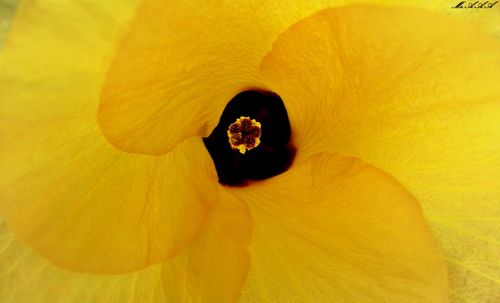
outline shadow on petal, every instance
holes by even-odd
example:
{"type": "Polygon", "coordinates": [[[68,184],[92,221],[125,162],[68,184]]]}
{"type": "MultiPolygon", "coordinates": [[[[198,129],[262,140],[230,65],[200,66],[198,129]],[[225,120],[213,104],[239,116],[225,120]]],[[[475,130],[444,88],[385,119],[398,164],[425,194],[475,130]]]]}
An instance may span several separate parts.
{"type": "Polygon", "coordinates": [[[445,264],[416,200],[394,179],[382,171],[359,160],[331,154],[318,154],[284,174],[234,193],[249,204],[254,224],[251,246],[252,265],[242,302],[289,302],[291,297],[296,302],[448,302],[448,282],[445,264]]]}

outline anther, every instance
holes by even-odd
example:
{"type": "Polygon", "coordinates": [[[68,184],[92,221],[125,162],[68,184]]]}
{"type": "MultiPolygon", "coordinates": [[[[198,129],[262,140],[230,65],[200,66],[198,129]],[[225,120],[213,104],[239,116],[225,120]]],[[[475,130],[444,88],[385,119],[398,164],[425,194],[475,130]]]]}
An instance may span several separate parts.
{"type": "Polygon", "coordinates": [[[249,117],[242,116],[230,125],[227,131],[228,138],[229,138],[228,142],[233,150],[238,150],[241,154],[245,154],[247,151],[257,147],[260,143],[261,132],[261,124],[254,119],[252,119],[249,117]]]}
{"type": "Polygon", "coordinates": [[[219,122],[208,137],[202,139],[214,163],[220,184],[231,186],[244,186],[251,185],[253,181],[264,180],[278,175],[288,170],[291,166],[295,156],[295,148],[291,140],[291,127],[283,100],[275,93],[263,90],[247,90],[239,93],[229,101],[221,114],[219,122]]]}

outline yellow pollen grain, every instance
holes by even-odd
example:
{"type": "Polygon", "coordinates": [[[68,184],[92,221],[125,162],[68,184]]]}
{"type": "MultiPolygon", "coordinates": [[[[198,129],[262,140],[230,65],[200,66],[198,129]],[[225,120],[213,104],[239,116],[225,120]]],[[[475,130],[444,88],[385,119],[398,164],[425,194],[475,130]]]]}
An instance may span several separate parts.
{"type": "Polygon", "coordinates": [[[241,154],[245,154],[249,150],[258,147],[261,141],[260,139],[261,135],[261,123],[256,121],[255,119],[251,119],[250,117],[240,116],[235,122],[229,125],[227,132],[228,137],[228,141],[230,145],[233,150],[238,150],[241,154]]]}

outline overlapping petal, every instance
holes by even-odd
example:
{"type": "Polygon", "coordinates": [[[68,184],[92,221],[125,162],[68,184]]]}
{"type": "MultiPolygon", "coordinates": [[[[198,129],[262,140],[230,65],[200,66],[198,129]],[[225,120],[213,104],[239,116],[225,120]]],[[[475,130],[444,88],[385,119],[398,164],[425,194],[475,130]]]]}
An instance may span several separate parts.
{"type": "Polygon", "coordinates": [[[492,36],[479,30],[475,25],[441,14],[418,10],[360,5],[322,11],[298,23],[280,36],[261,66],[261,71],[267,85],[281,95],[287,105],[296,141],[301,142],[300,159],[320,150],[328,150],[358,157],[383,169],[398,179],[419,201],[438,236],[452,268],[452,282],[461,288],[456,297],[464,296],[469,299],[491,300],[499,295],[498,273],[500,269],[498,263],[500,203],[500,88],[497,83],[500,78],[500,42],[492,36]],[[461,281],[470,281],[468,285],[461,281]]]}
{"type": "Polygon", "coordinates": [[[22,302],[37,303],[79,303],[83,302],[104,303],[116,302],[125,303],[165,303],[165,298],[161,278],[161,264],[137,272],[121,275],[100,275],[70,272],[55,266],[18,240],[14,234],[8,229],[4,220],[0,217],[0,303],[18,303],[22,302]]]}
{"type": "Polygon", "coordinates": [[[423,217],[417,202],[397,181],[383,172],[359,160],[332,154],[319,154],[305,162],[292,168],[289,172],[243,190],[235,190],[234,194],[249,203],[254,224],[251,246],[252,265],[241,302],[447,302],[447,275],[444,262],[423,217]]]}
{"type": "MultiPolygon", "coordinates": [[[[287,107],[294,92],[283,89],[285,82],[301,91],[302,102],[329,99],[336,85],[326,90],[324,84],[342,74],[347,80],[342,94],[365,98],[357,84],[368,84],[370,98],[349,107],[357,110],[333,123],[333,128],[318,129],[297,117],[291,119],[300,129],[295,139],[301,144],[298,165],[320,147],[362,157],[392,173],[423,201],[429,218],[448,223],[435,226],[454,261],[494,280],[495,268],[484,275],[484,269],[493,265],[498,209],[488,203],[489,219],[478,210],[471,219],[472,201],[491,201],[497,197],[497,145],[488,145],[496,131],[497,106],[478,108],[468,101],[496,95],[494,89],[483,89],[479,95],[468,94],[477,83],[473,76],[499,64],[489,51],[496,48],[489,38],[444,17],[405,10],[392,10],[398,14],[385,14],[381,8],[372,8],[372,17],[344,8],[341,14],[304,21],[283,36],[263,65],[263,81],[257,66],[277,35],[297,20],[333,2],[327,1],[287,4],[266,1],[229,4],[184,3],[145,1],[105,80],[105,74],[127,20],[131,17],[136,4],[126,5],[121,1],[62,4],[57,1],[32,1],[22,7],[1,66],[0,96],[4,102],[1,120],[2,139],[10,145],[0,148],[2,160],[2,202],[0,209],[20,237],[53,262],[74,270],[111,273],[137,269],[171,256],[192,239],[205,219],[205,211],[218,194],[205,188],[216,177],[199,140],[182,141],[191,136],[208,134],[225,104],[237,91],[250,86],[268,86],[284,96],[287,107]],[[439,57],[446,64],[453,58],[445,47],[419,52],[427,46],[448,46],[450,25],[456,25],[452,46],[478,56],[476,74],[469,74],[473,64],[440,70],[425,65],[428,58],[439,57]],[[417,102],[405,102],[393,88],[408,89],[410,98],[422,93],[426,102],[448,89],[454,93],[445,97],[465,96],[469,99],[454,105],[445,102],[435,119],[419,119],[434,110],[417,102]],[[470,255],[471,246],[456,244],[470,226],[474,233],[485,232],[490,246],[470,255]],[[327,76],[317,72],[341,57],[349,67],[327,76]],[[425,76],[438,76],[428,89],[411,85],[420,71],[425,76]],[[363,117],[373,108],[365,105],[384,96],[402,106],[391,108],[391,102],[363,117]],[[467,144],[448,133],[463,120],[467,144]],[[173,151],[161,157],[140,156],[116,151],[102,137],[101,130],[114,146],[124,151],[158,155],[173,151]],[[370,133],[336,126],[352,123],[376,132],[370,133]],[[434,129],[433,135],[412,137],[415,129],[434,129]],[[294,65],[318,57],[313,74],[309,65],[294,65]],[[388,65],[395,66],[390,77],[381,73],[388,65]],[[296,86],[300,74],[314,76],[296,86]],[[451,73],[460,81],[455,85],[446,79],[451,73]],[[460,113],[456,119],[446,115],[451,109],[460,113]],[[339,131],[321,140],[324,131],[339,131]],[[424,147],[422,154],[415,154],[415,146],[424,147]],[[437,163],[443,154],[452,160],[437,163]],[[403,35],[395,35],[394,21],[403,35]],[[297,43],[286,40],[296,34],[297,43]],[[477,224],[478,218],[493,224],[477,224]],[[473,174],[479,169],[486,172],[480,176],[473,174]],[[379,88],[375,79],[385,80],[379,88]],[[434,121],[445,122],[436,129],[434,121]],[[412,71],[405,80],[403,71],[412,71]],[[414,53],[404,53],[414,45],[414,53]],[[449,229],[458,234],[450,238],[449,229]],[[468,109],[476,112],[467,118],[468,109]]],[[[324,188],[316,193],[318,201],[352,201],[362,212],[339,216],[343,204],[322,203],[303,209],[316,185],[297,188],[297,203],[286,206],[279,203],[290,197],[291,180],[268,196],[267,208],[251,204],[257,224],[253,252],[256,261],[243,299],[265,298],[290,299],[291,290],[306,302],[324,289],[323,299],[416,301],[423,298],[436,303],[446,297],[444,272],[439,257],[412,199],[394,180],[374,168],[331,156],[318,159],[345,171],[331,170],[323,181],[340,190],[343,200],[324,188]],[[270,263],[264,253],[270,250],[285,260],[297,261],[298,268],[284,262],[270,263]],[[353,225],[353,221],[376,222],[379,229],[353,225]],[[353,182],[344,182],[343,173],[353,172],[348,163],[354,163],[353,182]],[[267,264],[284,269],[281,276],[269,273],[267,264]],[[272,295],[269,287],[278,277],[280,290],[272,295]],[[386,201],[401,200],[401,207],[391,210],[386,201]],[[349,291],[374,282],[364,294],[349,291]],[[402,246],[410,240],[415,252],[414,256],[402,246]],[[384,234],[396,241],[370,241],[384,234]],[[383,201],[376,209],[368,202],[383,201]],[[339,228],[329,220],[338,216],[339,228]],[[323,260],[325,268],[317,268],[317,260],[323,260]],[[364,247],[376,255],[360,253],[364,247]],[[330,239],[331,229],[341,232],[330,239]],[[407,239],[398,229],[410,231],[407,239]],[[409,230],[408,221],[419,228],[409,230]],[[309,253],[318,259],[304,259],[309,253]],[[338,264],[343,272],[330,267],[338,264]],[[367,184],[377,184],[376,191],[367,184]]],[[[164,284],[172,286],[166,297],[197,302],[231,302],[239,292],[248,264],[245,248],[249,223],[244,209],[232,206],[227,210],[211,210],[204,233],[181,255],[163,268],[164,284]],[[185,286],[179,288],[168,275],[184,276],[185,286]],[[207,250],[218,241],[220,250],[207,250]],[[226,287],[227,293],[219,293],[217,287],[226,287]]],[[[329,112],[331,104],[320,103],[323,111],[312,110],[307,114],[329,112]]],[[[296,167],[295,178],[315,165],[296,167]]],[[[497,76],[487,73],[485,88],[497,76]]],[[[291,104],[293,115],[305,110],[291,104]]],[[[241,200],[253,196],[247,190],[241,200]]],[[[338,113],[348,113],[343,106],[338,113]]]]}
{"type": "Polygon", "coordinates": [[[175,1],[148,0],[143,3],[131,28],[115,57],[109,73],[98,114],[101,127],[108,140],[117,148],[128,151],[153,154],[160,154],[170,151],[180,142],[191,135],[207,136],[215,125],[227,101],[244,88],[261,85],[256,77],[258,65],[279,32],[300,18],[326,5],[318,1],[307,2],[291,5],[266,1],[229,2],[225,1],[191,1],[187,2],[175,1]]]}
{"type": "MultiPolygon", "coordinates": [[[[337,6],[355,2],[330,0],[285,2],[252,0],[243,2],[235,1],[175,1],[147,0],[141,5],[135,21],[117,53],[104,88],[99,113],[99,121],[104,134],[115,147],[127,151],[159,155],[172,150],[179,142],[191,136],[207,136],[216,123],[227,101],[243,89],[262,85],[258,76],[258,66],[262,58],[270,49],[277,36],[295,22],[319,10],[333,5],[337,6]]],[[[469,19],[492,31],[498,31],[495,21],[499,19],[486,16],[475,11],[464,14],[458,10],[452,10],[449,1],[407,1],[376,0],[368,2],[389,5],[401,5],[430,8],[469,19]]]]}
{"type": "Polygon", "coordinates": [[[216,207],[211,208],[210,218],[206,228],[197,240],[184,253],[169,261],[164,263],[163,267],[162,276],[167,302],[206,303],[225,303],[238,302],[241,291],[246,282],[248,271],[251,266],[251,261],[248,249],[250,243],[252,228],[249,210],[243,200],[236,199],[223,190],[220,201],[216,207]]]}
{"type": "Polygon", "coordinates": [[[83,302],[121,302],[139,303],[148,302],[152,303],[177,302],[236,302],[246,278],[250,262],[248,252],[251,224],[247,207],[240,201],[235,201],[233,197],[225,196],[224,202],[212,208],[210,218],[204,231],[181,255],[160,264],[128,274],[116,275],[106,275],[78,273],[56,267],[18,240],[12,232],[8,230],[6,223],[0,217],[0,301],[7,303],[30,302],[78,303],[83,302]]]}
{"type": "Polygon", "coordinates": [[[0,98],[2,102],[1,117],[2,146],[0,150],[2,191],[0,210],[13,230],[43,256],[60,266],[78,271],[120,273],[138,269],[163,260],[175,253],[195,236],[204,222],[208,205],[217,198],[216,189],[205,184],[216,184],[216,173],[200,139],[187,141],[174,152],[164,157],[141,156],[117,151],[101,136],[96,117],[100,89],[104,80],[106,64],[112,54],[116,40],[133,11],[134,5],[128,7],[121,1],[122,12],[108,13],[114,6],[107,2],[102,7],[95,4],[70,3],[53,11],[54,5],[27,3],[19,9],[19,15],[1,58],[0,98]],[[39,22],[47,18],[52,22],[39,22]],[[33,57],[35,45],[37,58],[33,57]]]}

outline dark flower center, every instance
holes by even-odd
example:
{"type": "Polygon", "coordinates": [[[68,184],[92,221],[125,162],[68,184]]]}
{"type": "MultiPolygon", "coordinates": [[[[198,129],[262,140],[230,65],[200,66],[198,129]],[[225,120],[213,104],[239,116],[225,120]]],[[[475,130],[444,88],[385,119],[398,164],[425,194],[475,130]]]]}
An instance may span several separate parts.
{"type": "Polygon", "coordinates": [[[290,141],[291,137],[291,130],[287,112],[282,100],[277,94],[267,91],[249,90],[238,94],[228,103],[222,114],[218,124],[208,138],[203,138],[204,143],[214,162],[221,185],[240,186],[247,185],[249,180],[263,180],[285,172],[294,160],[295,150],[290,141]]]}

